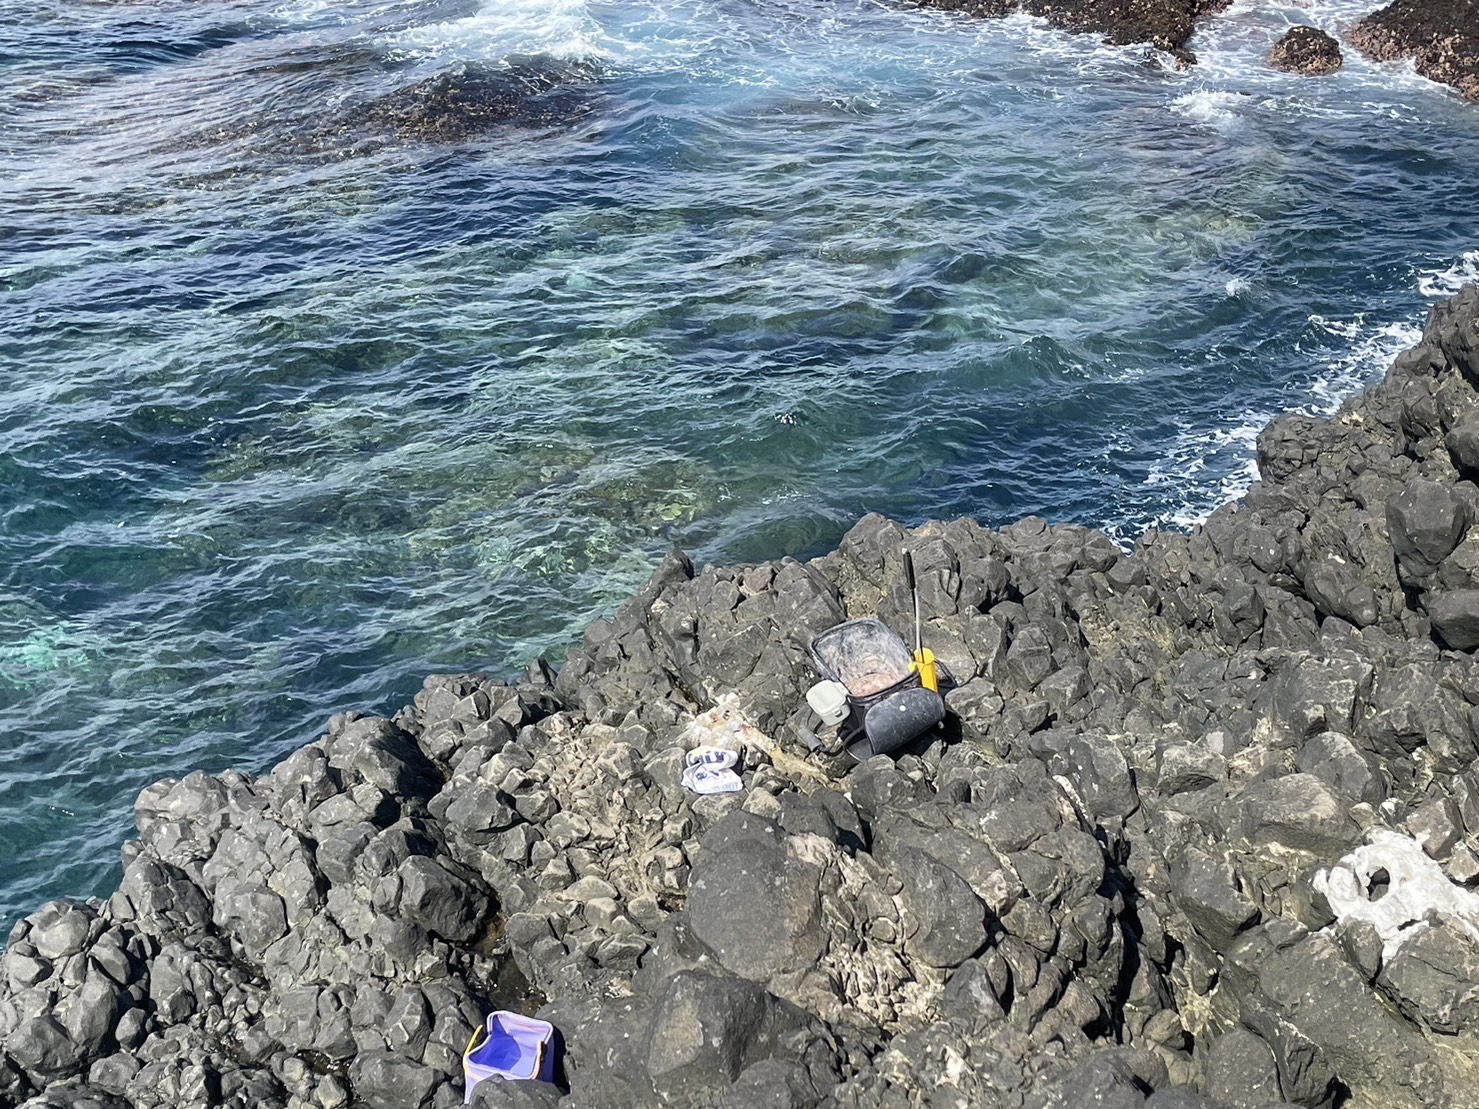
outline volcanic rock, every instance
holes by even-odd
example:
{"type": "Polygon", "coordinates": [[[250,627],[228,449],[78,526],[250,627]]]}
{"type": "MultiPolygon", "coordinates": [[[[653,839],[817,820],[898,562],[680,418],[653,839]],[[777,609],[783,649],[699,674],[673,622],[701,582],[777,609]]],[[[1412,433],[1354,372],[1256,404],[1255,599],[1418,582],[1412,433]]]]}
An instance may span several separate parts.
{"type": "Polygon", "coordinates": [[[1231,0],[913,0],[918,5],[984,17],[1000,18],[1019,10],[1045,19],[1053,26],[1070,32],[1096,34],[1112,45],[1148,44],[1172,53],[1185,62],[1195,61],[1185,47],[1197,20],[1225,9],[1231,0]]]}
{"type": "Polygon", "coordinates": [[[1479,584],[1468,571],[1477,491],[1467,478],[1479,375],[1479,289],[1433,309],[1420,344],[1330,420],[1286,416],[1259,436],[1260,482],[1188,535],[1150,532],[1127,552],[1090,530],[1029,519],[995,531],[966,520],[904,526],[868,515],[820,559],[698,569],[676,552],[611,619],[594,625],[557,675],[537,664],[516,685],[478,675],[436,676],[393,718],[344,714],[266,775],[191,773],[141,793],[118,891],[106,901],[57,900],[18,923],[0,960],[0,1097],[5,1104],[136,1109],[197,1104],[448,1109],[462,1101],[461,1050],[492,1008],[537,1012],[560,1029],[561,1086],[480,1086],[474,1105],[880,1108],[906,1104],[1041,1106],[1479,1106],[1479,687],[1479,584]],[[914,620],[902,564],[906,545],[918,572],[925,641],[949,659],[951,719],[902,750],[855,765],[811,759],[801,743],[811,637],[848,617],[873,616],[898,629],[914,620]],[[703,744],[736,751],[740,792],[700,798],[680,784],[689,751],[703,744]]]}
{"type": "Polygon", "coordinates": [[[1413,59],[1419,74],[1457,89],[1468,100],[1479,100],[1479,12],[1469,0],[1395,0],[1391,4],[1356,22],[1347,34],[1350,42],[1367,55],[1379,61],[1413,59]]]}
{"type": "Polygon", "coordinates": [[[395,91],[357,109],[337,125],[341,130],[370,128],[389,131],[402,141],[453,143],[470,140],[497,126],[542,127],[565,126],[589,109],[589,94],[585,89],[594,75],[581,67],[531,66],[493,69],[466,64],[395,91]]]}
{"type": "Polygon", "coordinates": [[[1288,72],[1309,76],[1321,76],[1337,72],[1344,62],[1339,44],[1334,37],[1317,28],[1302,26],[1290,28],[1275,44],[1270,51],[1269,62],[1275,68],[1288,72]]]}

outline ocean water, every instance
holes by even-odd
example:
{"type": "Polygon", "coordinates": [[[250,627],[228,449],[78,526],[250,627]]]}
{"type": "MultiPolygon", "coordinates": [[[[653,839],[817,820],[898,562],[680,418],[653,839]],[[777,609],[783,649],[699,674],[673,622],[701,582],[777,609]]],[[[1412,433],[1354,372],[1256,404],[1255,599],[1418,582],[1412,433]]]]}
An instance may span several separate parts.
{"type": "Polygon", "coordinates": [[[1311,81],[1270,72],[1261,57],[1290,22],[1340,29],[1361,13],[1350,0],[1238,4],[1192,43],[1202,63],[1183,73],[1141,48],[1110,49],[1023,17],[991,22],[856,0],[304,0],[0,0],[0,920],[10,921],[54,896],[107,893],[137,790],[160,776],[269,766],[342,709],[392,711],[433,671],[514,673],[540,653],[557,661],[591,619],[614,608],[674,544],[713,563],[821,553],[868,509],[910,521],[967,514],[998,525],[1028,513],[1105,528],[1127,544],[1146,527],[1187,527],[1250,482],[1255,432],[1281,410],[1330,411],[1416,337],[1429,304],[1479,273],[1479,109],[1397,67],[1351,58],[1339,75],[1311,81]]]}

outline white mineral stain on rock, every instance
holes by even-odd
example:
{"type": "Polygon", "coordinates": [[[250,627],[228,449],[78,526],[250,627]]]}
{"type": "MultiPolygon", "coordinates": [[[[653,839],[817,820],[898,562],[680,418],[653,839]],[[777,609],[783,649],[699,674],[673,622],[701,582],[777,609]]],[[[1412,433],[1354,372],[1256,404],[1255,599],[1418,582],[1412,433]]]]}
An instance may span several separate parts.
{"type": "Polygon", "coordinates": [[[1406,941],[1428,928],[1428,918],[1433,912],[1458,922],[1479,942],[1479,898],[1451,881],[1437,862],[1427,856],[1417,840],[1386,829],[1374,829],[1370,835],[1370,843],[1351,852],[1332,868],[1318,872],[1313,881],[1314,888],[1325,896],[1339,921],[1370,921],[1383,941],[1383,961],[1392,959],[1406,941]]]}

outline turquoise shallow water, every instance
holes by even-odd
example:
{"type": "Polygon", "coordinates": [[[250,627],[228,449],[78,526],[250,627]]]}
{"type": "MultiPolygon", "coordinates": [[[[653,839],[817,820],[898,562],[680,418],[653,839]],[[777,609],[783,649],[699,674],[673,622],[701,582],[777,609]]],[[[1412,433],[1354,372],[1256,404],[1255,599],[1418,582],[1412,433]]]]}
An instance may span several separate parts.
{"type": "Polygon", "coordinates": [[[1319,82],[1268,73],[1258,59],[1290,19],[1339,29],[1358,9],[1241,4],[1194,43],[1203,64],[1179,74],[1139,49],[1110,50],[1021,18],[993,24],[848,0],[497,0],[441,3],[51,2],[0,18],[0,729],[0,916],[13,919],[51,896],[107,891],[138,788],[190,768],[267,767],[342,708],[394,709],[434,670],[514,671],[540,652],[557,659],[586,623],[624,597],[675,543],[705,562],[819,553],[867,509],[909,520],[966,514],[997,524],[1028,513],[1105,527],[1126,541],[1147,526],[1187,526],[1249,481],[1253,434],[1281,409],[1329,410],[1415,337],[1428,304],[1479,268],[1479,110],[1399,69],[1362,62],[1319,82]],[[515,122],[429,140],[394,125],[383,98],[435,76],[544,88],[515,122]]]}

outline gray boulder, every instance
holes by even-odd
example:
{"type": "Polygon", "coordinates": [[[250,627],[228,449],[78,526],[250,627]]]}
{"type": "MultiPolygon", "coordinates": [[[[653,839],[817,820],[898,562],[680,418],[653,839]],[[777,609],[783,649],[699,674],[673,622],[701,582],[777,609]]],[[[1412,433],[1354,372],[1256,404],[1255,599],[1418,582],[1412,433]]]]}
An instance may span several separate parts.
{"type": "Polygon", "coordinates": [[[949,968],[958,966],[977,952],[987,940],[985,907],[965,881],[949,868],[923,852],[900,847],[891,860],[904,886],[899,895],[904,927],[904,948],[911,956],[932,967],[949,968]]]}
{"type": "Polygon", "coordinates": [[[673,976],[657,1004],[646,1034],[646,1068],[660,1096],[674,1104],[700,1104],[708,1094],[726,1089],[752,1064],[781,1054],[794,1059],[803,1056],[820,1031],[814,1020],[801,1010],[778,999],[754,983],[737,978],[686,971],[673,976]]]}
{"type": "Polygon", "coordinates": [[[739,835],[716,842],[706,839],[707,850],[695,866],[689,882],[688,912],[694,936],[713,951],[721,964],[734,975],[764,984],[777,975],[800,972],[812,966],[823,951],[825,936],[822,925],[819,889],[820,871],[776,842],[768,845],[754,838],[739,835]],[[746,906],[764,906],[760,914],[737,911],[746,906]]]}
{"type": "Polygon", "coordinates": [[[1425,594],[1422,603],[1437,635],[1449,646],[1457,650],[1470,651],[1479,646],[1479,589],[1460,589],[1425,594]]]}
{"type": "Polygon", "coordinates": [[[1400,566],[1412,581],[1420,582],[1435,572],[1440,564],[1458,545],[1473,520],[1469,502],[1457,496],[1447,485],[1415,478],[1387,503],[1386,514],[1389,533],[1400,566]]]}

